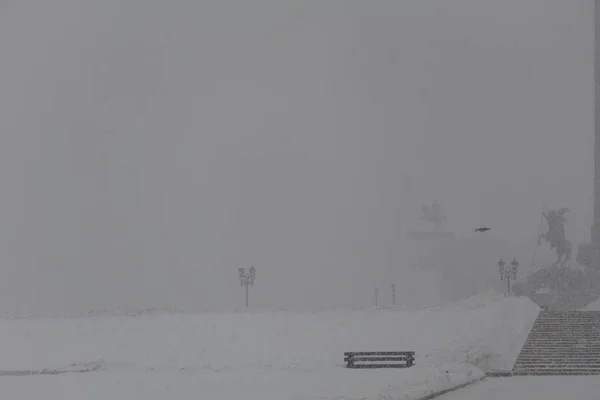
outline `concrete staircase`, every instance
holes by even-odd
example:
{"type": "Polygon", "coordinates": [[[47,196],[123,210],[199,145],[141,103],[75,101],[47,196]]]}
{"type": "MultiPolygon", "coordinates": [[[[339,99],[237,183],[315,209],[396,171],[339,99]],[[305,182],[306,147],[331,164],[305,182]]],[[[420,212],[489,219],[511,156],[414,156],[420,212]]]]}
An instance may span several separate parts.
{"type": "Polygon", "coordinates": [[[600,375],[600,312],[590,311],[541,311],[537,318],[513,368],[513,375],[600,375]]]}

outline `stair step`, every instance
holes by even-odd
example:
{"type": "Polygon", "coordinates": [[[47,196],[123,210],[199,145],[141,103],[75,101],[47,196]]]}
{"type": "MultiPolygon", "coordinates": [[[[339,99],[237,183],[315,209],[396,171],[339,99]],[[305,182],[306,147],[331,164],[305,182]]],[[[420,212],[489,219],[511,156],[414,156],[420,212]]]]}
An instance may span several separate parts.
{"type": "Polygon", "coordinates": [[[536,346],[526,345],[521,349],[525,350],[550,352],[557,351],[561,351],[566,353],[571,352],[578,352],[599,353],[600,349],[587,346],[583,345],[579,346],[575,345],[561,346],[536,346]]]}
{"type": "Polygon", "coordinates": [[[552,353],[556,352],[568,354],[571,353],[577,354],[578,353],[590,353],[595,354],[600,353],[597,349],[592,349],[585,346],[579,347],[572,346],[558,347],[554,347],[546,348],[542,346],[524,346],[521,351],[527,351],[545,353],[552,353]]]}
{"type": "Polygon", "coordinates": [[[581,321],[579,320],[588,321],[600,321],[600,316],[596,315],[582,315],[580,316],[538,316],[537,320],[542,322],[551,321],[581,321]]]}
{"type": "Polygon", "coordinates": [[[579,338],[589,338],[593,339],[596,338],[600,339],[600,331],[593,333],[585,333],[563,332],[531,332],[531,338],[541,339],[548,338],[563,338],[567,339],[576,337],[579,338]]]}
{"type": "Polygon", "coordinates": [[[542,322],[565,321],[600,321],[600,317],[596,316],[585,316],[563,317],[557,316],[553,317],[542,316],[538,317],[537,321],[542,322]]]}
{"type": "Polygon", "coordinates": [[[593,355],[589,357],[585,354],[581,354],[570,356],[572,355],[566,355],[544,354],[527,353],[523,353],[518,356],[517,360],[528,359],[550,359],[557,360],[555,359],[564,360],[582,359],[589,360],[595,360],[600,359],[600,355],[593,355]]]}
{"type": "Polygon", "coordinates": [[[587,335],[581,334],[559,334],[555,333],[547,334],[534,334],[536,333],[530,335],[527,341],[535,341],[537,342],[546,340],[557,341],[581,341],[600,342],[600,333],[587,335]]]}
{"type": "Polygon", "coordinates": [[[555,349],[533,348],[522,348],[520,355],[548,356],[554,356],[558,357],[571,356],[575,357],[586,356],[600,356],[600,352],[586,351],[583,349],[555,349]]]}
{"type": "Polygon", "coordinates": [[[587,344],[583,342],[575,343],[561,343],[563,342],[555,343],[526,342],[526,343],[523,347],[531,348],[544,349],[544,348],[549,349],[565,349],[580,350],[585,348],[590,351],[595,350],[600,350],[600,346],[595,344],[587,344]]]}
{"type": "Polygon", "coordinates": [[[584,353],[574,354],[560,354],[550,353],[528,352],[521,352],[518,357],[518,359],[560,359],[564,360],[577,359],[588,359],[592,360],[596,359],[600,359],[600,354],[588,354],[584,353]]]}
{"type": "Polygon", "coordinates": [[[590,319],[592,318],[562,319],[545,319],[541,318],[534,322],[535,325],[555,325],[557,324],[566,325],[587,324],[596,325],[600,323],[600,319],[596,318],[590,319]]]}
{"type": "Polygon", "coordinates": [[[561,319],[573,320],[577,319],[594,320],[600,319],[599,315],[591,314],[590,315],[584,314],[579,315],[575,314],[567,314],[569,315],[561,314],[557,314],[555,315],[540,315],[539,318],[541,320],[552,320],[561,319]]]}
{"type": "Polygon", "coordinates": [[[600,341],[597,339],[587,339],[583,338],[577,339],[553,339],[530,339],[525,342],[544,344],[549,343],[570,344],[576,344],[587,343],[594,346],[600,347],[600,341]]]}
{"type": "Polygon", "coordinates": [[[596,335],[600,333],[600,329],[588,329],[584,330],[566,329],[538,329],[532,328],[530,332],[533,334],[538,335],[552,334],[553,335],[596,335]]]}
{"type": "Polygon", "coordinates": [[[573,330],[580,331],[596,331],[600,328],[600,324],[593,324],[582,322],[576,324],[559,323],[555,324],[535,324],[531,327],[533,331],[543,331],[541,330],[552,331],[556,330],[559,331],[569,331],[573,330]]]}
{"type": "Polygon", "coordinates": [[[519,366],[515,366],[512,371],[524,371],[529,370],[527,371],[540,370],[552,370],[569,371],[596,370],[600,371],[600,367],[594,366],[570,366],[548,365],[534,365],[532,366],[523,365],[519,366]]]}
{"type": "Polygon", "coordinates": [[[567,372],[572,372],[595,371],[600,372],[600,368],[594,367],[584,367],[574,368],[554,366],[549,366],[527,367],[523,366],[521,367],[517,367],[513,368],[513,373],[523,372],[544,371],[567,372]]]}
{"type": "Polygon", "coordinates": [[[527,340],[524,344],[530,346],[545,347],[549,346],[556,347],[569,347],[576,348],[577,345],[584,345],[589,348],[600,348],[600,344],[595,341],[588,341],[584,340],[576,341],[565,341],[555,340],[545,341],[531,340],[527,340]]]}
{"type": "Polygon", "coordinates": [[[587,355],[589,354],[565,355],[547,354],[525,353],[521,353],[518,358],[521,359],[541,359],[539,358],[548,359],[561,359],[565,360],[576,359],[589,359],[591,360],[596,359],[600,359],[600,354],[595,354],[587,355]]]}
{"type": "Polygon", "coordinates": [[[543,331],[531,330],[530,333],[535,337],[543,337],[548,335],[557,336],[579,336],[596,337],[600,334],[600,330],[596,331],[575,331],[569,330],[561,331],[563,330],[543,331]]]}
{"type": "Polygon", "coordinates": [[[585,320],[579,321],[571,321],[573,320],[568,321],[566,320],[560,321],[555,321],[534,322],[534,327],[570,327],[593,328],[597,328],[600,324],[600,320],[586,321],[585,320]]]}
{"type": "Polygon", "coordinates": [[[596,339],[586,339],[582,338],[578,340],[557,339],[553,340],[544,339],[546,340],[540,340],[530,339],[526,341],[526,344],[539,344],[556,343],[561,345],[578,344],[587,344],[590,346],[595,346],[600,347],[600,340],[596,339]]]}
{"type": "Polygon", "coordinates": [[[585,319],[587,320],[592,319],[592,320],[596,319],[600,319],[600,316],[596,314],[560,314],[548,315],[544,314],[538,316],[539,320],[545,320],[566,319],[570,320],[577,319],[585,319]]]}
{"type": "Polygon", "coordinates": [[[530,357],[524,358],[519,357],[516,362],[516,364],[520,364],[540,362],[557,363],[595,363],[600,361],[600,357],[585,359],[587,358],[573,358],[569,359],[563,358],[548,358],[544,357],[538,358],[534,358],[530,357]]]}
{"type": "Polygon", "coordinates": [[[591,344],[596,344],[600,345],[600,335],[588,335],[590,336],[582,335],[571,335],[567,336],[561,335],[537,335],[535,336],[531,336],[525,341],[537,343],[550,342],[571,343],[576,342],[587,342],[591,344]]]}
{"type": "Polygon", "coordinates": [[[541,310],[539,315],[595,315],[599,313],[600,313],[600,311],[595,311],[573,310],[564,311],[556,310],[541,310]]]}
{"type": "Polygon", "coordinates": [[[592,343],[582,340],[578,342],[566,342],[556,341],[544,342],[528,340],[522,347],[533,347],[541,349],[545,348],[554,349],[571,349],[575,350],[580,349],[583,347],[590,350],[596,349],[596,350],[600,349],[600,345],[593,342],[592,343]]]}
{"type": "Polygon", "coordinates": [[[596,314],[574,314],[560,313],[556,313],[558,314],[548,315],[544,314],[539,316],[540,320],[557,319],[600,319],[600,317],[596,314]]]}
{"type": "Polygon", "coordinates": [[[583,350],[594,351],[592,350],[600,351],[600,346],[595,344],[586,344],[585,342],[571,343],[561,343],[563,342],[554,343],[530,342],[526,342],[522,348],[528,348],[544,350],[544,349],[549,350],[559,349],[576,351],[579,350],[583,350]]]}
{"type": "Polygon", "coordinates": [[[530,330],[535,331],[560,331],[564,332],[569,331],[596,332],[600,327],[600,323],[593,323],[580,322],[572,324],[568,323],[544,324],[535,323],[530,330]]]}
{"type": "Polygon", "coordinates": [[[563,363],[559,362],[555,363],[544,360],[543,361],[531,362],[516,363],[512,368],[528,368],[528,369],[544,367],[553,368],[574,368],[581,369],[596,368],[600,369],[600,364],[596,363],[588,363],[584,362],[576,363],[563,363]]]}
{"type": "Polygon", "coordinates": [[[589,342],[593,344],[597,344],[600,343],[600,335],[566,335],[568,336],[562,335],[538,335],[534,336],[528,337],[527,342],[540,342],[538,343],[547,342],[554,342],[558,341],[562,343],[565,342],[589,342]]]}
{"type": "Polygon", "coordinates": [[[600,319],[559,319],[547,320],[542,319],[542,320],[535,320],[533,326],[571,326],[592,327],[597,327],[600,323],[600,319]]]}
{"type": "Polygon", "coordinates": [[[574,344],[576,345],[554,346],[527,345],[523,346],[523,349],[539,350],[554,351],[561,351],[561,350],[566,352],[571,351],[579,351],[596,352],[600,352],[600,349],[582,344],[578,345],[574,344]]]}
{"type": "Polygon", "coordinates": [[[564,345],[558,344],[550,345],[535,343],[526,343],[521,349],[528,349],[538,351],[558,351],[569,352],[573,351],[575,352],[579,351],[594,352],[600,352],[600,347],[593,345],[586,345],[585,343],[569,344],[564,345]]]}
{"type": "Polygon", "coordinates": [[[543,324],[535,323],[532,327],[532,329],[540,330],[541,329],[550,329],[555,330],[553,329],[564,330],[570,329],[587,330],[597,330],[600,325],[600,322],[596,322],[592,323],[588,322],[582,322],[584,321],[576,323],[569,323],[565,322],[548,324],[543,324]]]}
{"type": "Polygon", "coordinates": [[[570,344],[574,344],[587,343],[591,345],[600,346],[600,338],[590,338],[581,337],[577,338],[567,339],[554,338],[556,339],[550,338],[543,339],[541,338],[528,338],[525,343],[535,343],[544,344],[549,343],[570,344]]]}
{"type": "Polygon", "coordinates": [[[595,363],[593,364],[588,364],[584,363],[580,364],[562,364],[556,363],[558,364],[548,363],[531,363],[521,364],[517,363],[513,368],[528,369],[550,368],[559,369],[600,369],[600,364],[595,363]]]}
{"type": "Polygon", "coordinates": [[[561,335],[552,334],[548,335],[533,335],[528,337],[527,342],[534,342],[538,343],[549,342],[574,343],[579,342],[588,342],[592,344],[600,344],[600,335],[561,335]]]}
{"type": "Polygon", "coordinates": [[[535,322],[531,328],[540,328],[565,329],[569,328],[576,329],[597,329],[600,325],[600,321],[574,321],[570,322],[562,321],[551,322],[553,323],[547,322],[539,323],[541,322],[535,322]]]}
{"type": "Polygon", "coordinates": [[[568,331],[587,332],[597,332],[600,327],[600,324],[589,324],[581,323],[572,325],[568,324],[563,324],[541,325],[537,324],[532,326],[532,331],[536,332],[539,331],[559,331],[564,332],[568,331]]]}
{"type": "Polygon", "coordinates": [[[597,332],[600,328],[600,324],[595,324],[593,325],[589,324],[581,323],[570,325],[566,324],[546,325],[538,325],[540,324],[533,325],[531,330],[534,332],[551,332],[555,331],[560,332],[597,332]]]}
{"type": "Polygon", "coordinates": [[[600,346],[600,338],[588,338],[580,337],[576,339],[559,338],[551,339],[542,339],[530,338],[526,340],[526,343],[538,343],[542,344],[549,343],[553,343],[568,344],[573,343],[575,344],[586,343],[591,345],[600,346]]]}
{"type": "Polygon", "coordinates": [[[575,376],[600,375],[600,370],[582,371],[573,371],[551,370],[538,370],[534,371],[513,371],[512,375],[515,376],[575,376]]]}
{"type": "Polygon", "coordinates": [[[600,358],[573,358],[569,359],[561,358],[544,358],[546,357],[540,358],[523,358],[519,357],[516,362],[516,364],[523,364],[540,362],[544,362],[560,364],[561,363],[565,364],[580,363],[590,363],[595,364],[600,361],[600,358]]]}
{"type": "Polygon", "coordinates": [[[530,342],[526,342],[523,348],[527,348],[543,350],[555,350],[576,351],[586,350],[589,351],[600,351],[600,346],[595,344],[587,344],[582,342],[578,343],[550,343],[530,342]]]}
{"type": "Polygon", "coordinates": [[[597,327],[600,323],[600,319],[560,319],[546,320],[542,319],[534,321],[533,326],[569,326],[592,327],[597,327]]]}
{"type": "Polygon", "coordinates": [[[537,342],[535,343],[526,343],[522,348],[535,348],[544,349],[542,348],[551,349],[571,349],[575,350],[580,349],[585,349],[589,351],[596,350],[600,350],[600,346],[593,344],[592,345],[584,343],[551,343],[553,342],[547,343],[537,342]]]}
{"type": "Polygon", "coordinates": [[[549,329],[544,327],[544,329],[536,329],[535,327],[531,329],[531,333],[540,334],[588,334],[592,335],[600,332],[600,329],[576,329],[578,330],[572,329],[557,329],[559,328],[549,329]]]}
{"type": "Polygon", "coordinates": [[[590,351],[595,350],[600,350],[600,345],[593,343],[587,343],[583,341],[574,343],[554,342],[549,343],[533,341],[527,341],[523,347],[541,349],[565,349],[580,350],[585,348],[590,351]]]}
{"type": "Polygon", "coordinates": [[[567,354],[600,354],[600,351],[588,348],[584,346],[567,346],[563,347],[531,346],[523,346],[521,352],[530,352],[542,354],[556,353],[567,354]]]}
{"type": "Polygon", "coordinates": [[[574,364],[550,363],[541,361],[537,363],[528,363],[518,364],[520,363],[515,364],[515,367],[526,368],[530,369],[533,368],[569,368],[576,369],[574,368],[581,369],[600,369],[600,364],[596,363],[584,363],[574,364]]]}

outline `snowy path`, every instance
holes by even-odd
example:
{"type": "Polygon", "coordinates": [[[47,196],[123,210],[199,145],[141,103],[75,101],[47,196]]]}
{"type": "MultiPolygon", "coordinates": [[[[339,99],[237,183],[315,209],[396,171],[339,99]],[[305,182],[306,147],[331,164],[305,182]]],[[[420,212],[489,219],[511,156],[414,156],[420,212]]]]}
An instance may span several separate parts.
{"type": "Polygon", "coordinates": [[[448,394],[437,399],[440,400],[563,400],[567,399],[586,400],[598,400],[600,391],[600,376],[580,376],[531,377],[490,378],[478,384],[448,394]]]}

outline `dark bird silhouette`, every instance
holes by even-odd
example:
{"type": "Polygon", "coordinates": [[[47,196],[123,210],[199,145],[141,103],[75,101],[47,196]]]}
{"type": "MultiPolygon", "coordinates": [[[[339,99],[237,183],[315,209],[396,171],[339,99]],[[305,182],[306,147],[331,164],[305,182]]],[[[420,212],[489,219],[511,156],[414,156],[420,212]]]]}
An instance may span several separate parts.
{"type": "Polygon", "coordinates": [[[489,230],[492,228],[488,228],[485,227],[481,228],[475,229],[475,232],[484,232],[489,230]]]}

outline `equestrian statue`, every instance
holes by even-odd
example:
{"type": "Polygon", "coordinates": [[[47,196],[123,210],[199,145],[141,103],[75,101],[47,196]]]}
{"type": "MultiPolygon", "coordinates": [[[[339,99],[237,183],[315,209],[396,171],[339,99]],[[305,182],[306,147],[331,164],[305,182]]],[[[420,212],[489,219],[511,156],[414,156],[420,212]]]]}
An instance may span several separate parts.
{"type": "Polygon", "coordinates": [[[446,217],[441,213],[441,208],[438,202],[435,200],[431,206],[424,205],[421,206],[422,216],[419,218],[424,220],[435,224],[434,232],[437,232],[446,221],[446,217]]]}
{"type": "Polygon", "coordinates": [[[540,234],[538,238],[538,245],[541,245],[542,238],[548,243],[555,252],[558,260],[552,265],[563,267],[571,259],[572,249],[571,242],[566,239],[566,232],[564,226],[566,222],[565,213],[569,211],[568,208],[562,208],[556,211],[543,212],[542,214],[546,221],[548,226],[548,231],[544,234],[540,234]]]}

